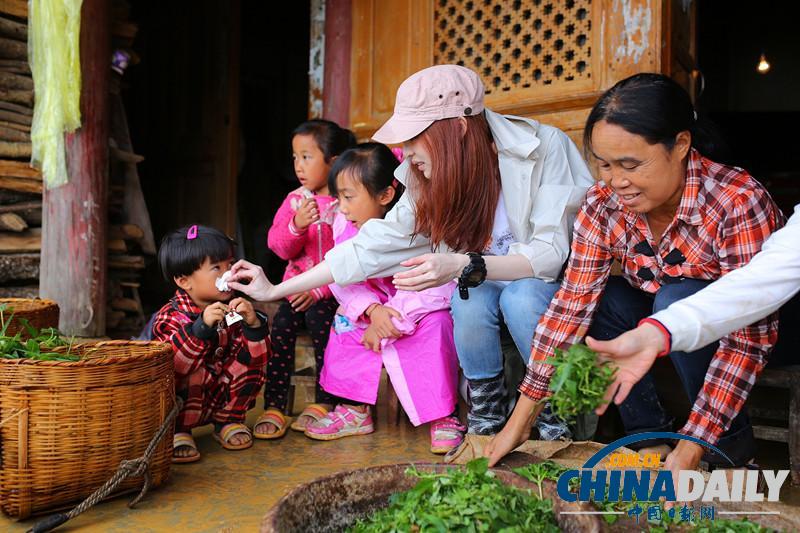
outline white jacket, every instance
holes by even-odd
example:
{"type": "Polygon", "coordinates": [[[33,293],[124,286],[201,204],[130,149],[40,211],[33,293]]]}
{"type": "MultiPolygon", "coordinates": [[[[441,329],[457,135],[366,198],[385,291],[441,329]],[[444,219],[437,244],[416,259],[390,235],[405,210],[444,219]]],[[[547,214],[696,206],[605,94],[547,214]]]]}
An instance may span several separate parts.
{"type": "Polygon", "coordinates": [[[748,264],[729,273],[700,291],[674,303],[651,317],[662,323],[672,333],[672,351],[694,351],[713,342],[734,331],[760,320],[777,310],[800,290],[800,204],[784,228],[773,233],[764,243],[760,252],[753,257],[748,264]]]}
{"type": "MultiPolygon", "coordinates": [[[[542,124],[534,120],[511,116],[503,116],[486,109],[486,117],[497,147],[503,197],[510,227],[516,241],[507,253],[523,255],[530,261],[535,277],[548,281],[557,279],[568,256],[575,217],[593,178],[578,149],[566,134],[556,128],[542,124]]],[[[383,219],[369,220],[354,238],[335,247],[325,255],[337,285],[346,285],[370,278],[387,276],[403,269],[400,262],[431,251],[431,242],[420,234],[411,242],[415,224],[415,201],[407,191],[383,219]]],[[[395,172],[395,177],[405,185],[410,175],[410,162],[404,161],[395,172]]]]}

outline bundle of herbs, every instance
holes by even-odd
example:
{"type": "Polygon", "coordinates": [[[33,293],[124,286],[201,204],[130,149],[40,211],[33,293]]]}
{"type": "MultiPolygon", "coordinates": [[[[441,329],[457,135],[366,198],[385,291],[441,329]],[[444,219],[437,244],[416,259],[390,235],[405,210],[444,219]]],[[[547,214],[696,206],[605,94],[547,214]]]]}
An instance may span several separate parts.
{"type": "Polygon", "coordinates": [[[349,531],[361,533],[424,531],[463,531],[468,532],[501,531],[506,533],[523,532],[537,532],[554,533],[560,531],[555,518],[552,501],[529,491],[516,489],[501,482],[488,467],[487,458],[479,458],[469,462],[464,469],[454,469],[446,473],[420,472],[413,468],[407,469],[406,474],[420,478],[419,482],[410,490],[391,496],[389,507],[357,522],[349,531]]]}
{"type": "Polygon", "coordinates": [[[573,420],[579,415],[593,411],[600,406],[607,389],[614,381],[615,367],[607,362],[599,362],[597,353],[583,344],[574,344],[566,351],[554,349],[556,357],[547,358],[546,362],[554,367],[554,372],[551,378],[550,387],[552,395],[549,399],[554,414],[567,421],[573,420]]]}
{"type": "Polygon", "coordinates": [[[31,325],[27,320],[21,317],[14,318],[13,312],[7,318],[5,314],[6,308],[5,304],[0,304],[0,359],[28,359],[44,361],[79,361],[81,357],[70,353],[72,343],[65,340],[55,328],[44,328],[40,330],[31,325]],[[28,338],[23,340],[21,331],[12,337],[6,334],[13,319],[23,326],[28,338]],[[54,351],[53,348],[66,346],[67,350],[63,353],[54,351]]]}

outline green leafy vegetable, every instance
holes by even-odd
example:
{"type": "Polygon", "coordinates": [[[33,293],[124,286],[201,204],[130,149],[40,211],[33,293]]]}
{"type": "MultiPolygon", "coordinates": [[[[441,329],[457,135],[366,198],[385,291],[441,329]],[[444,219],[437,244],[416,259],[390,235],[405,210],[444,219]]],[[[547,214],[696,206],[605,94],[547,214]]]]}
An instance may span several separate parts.
{"type": "Polygon", "coordinates": [[[357,522],[350,531],[360,533],[422,531],[457,531],[478,532],[501,531],[505,533],[539,532],[554,533],[559,531],[553,511],[552,501],[535,497],[530,492],[513,488],[499,481],[489,469],[486,457],[469,461],[465,469],[454,469],[446,473],[428,473],[410,469],[405,473],[421,478],[416,486],[405,492],[391,496],[389,507],[357,522]]]}
{"type": "Polygon", "coordinates": [[[556,482],[562,473],[566,472],[568,469],[552,461],[544,461],[537,463],[532,463],[524,467],[517,468],[512,471],[532,482],[537,484],[539,491],[539,497],[543,499],[542,484],[545,480],[551,480],[556,482]]]}
{"type": "Polygon", "coordinates": [[[548,358],[546,362],[555,368],[550,384],[550,389],[553,393],[549,399],[553,412],[564,420],[572,420],[578,415],[592,411],[601,405],[606,391],[613,381],[615,368],[607,362],[599,363],[595,352],[583,344],[572,345],[566,352],[555,348],[555,357],[548,358]]]}
{"type": "Polygon", "coordinates": [[[20,359],[24,358],[43,361],[79,361],[81,356],[70,353],[72,342],[68,342],[62,338],[59,332],[53,328],[45,328],[38,330],[22,317],[15,318],[27,333],[29,338],[23,342],[20,331],[12,337],[7,335],[9,326],[14,317],[13,313],[7,318],[4,313],[7,308],[6,304],[0,304],[0,359],[20,359]],[[54,352],[54,348],[67,346],[66,353],[54,352]]]}

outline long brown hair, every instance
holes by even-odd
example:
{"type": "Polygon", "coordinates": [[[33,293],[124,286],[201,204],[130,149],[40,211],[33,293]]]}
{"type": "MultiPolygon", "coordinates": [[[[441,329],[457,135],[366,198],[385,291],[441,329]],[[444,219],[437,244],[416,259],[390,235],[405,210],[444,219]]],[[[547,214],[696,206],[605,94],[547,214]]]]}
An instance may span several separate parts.
{"type": "Polygon", "coordinates": [[[457,251],[483,251],[489,243],[494,223],[495,212],[501,189],[501,184],[498,160],[488,123],[483,113],[466,118],[466,132],[459,122],[459,118],[442,119],[435,122],[420,135],[420,141],[429,153],[431,160],[431,179],[426,179],[416,166],[411,166],[414,179],[411,184],[416,205],[415,234],[420,234],[430,238],[434,249],[442,243],[457,251]]]}

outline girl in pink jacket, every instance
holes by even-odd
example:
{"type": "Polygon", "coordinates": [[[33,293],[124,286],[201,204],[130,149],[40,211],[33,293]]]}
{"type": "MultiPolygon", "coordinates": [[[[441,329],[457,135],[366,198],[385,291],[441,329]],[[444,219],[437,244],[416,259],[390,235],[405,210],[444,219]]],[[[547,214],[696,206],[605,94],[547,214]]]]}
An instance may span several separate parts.
{"type": "MultiPolygon", "coordinates": [[[[382,370],[384,366],[401,403],[414,426],[431,422],[431,452],[445,453],[461,443],[465,429],[454,415],[457,403],[458,362],[453,339],[453,324],[449,309],[455,283],[418,292],[396,291],[390,277],[369,280],[345,287],[330,285],[339,305],[326,351],[320,384],[326,392],[346,399],[325,417],[307,426],[305,434],[312,439],[327,440],[371,433],[374,429],[368,405],[375,404],[382,370]]],[[[329,187],[339,200],[339,212],[332,226],[336,245],[355,236],[363,223],[374,218],[382,218],[402,194],[402,186],[392,176],[399,162],[385,145],[367,142],[343,153],[331,169],[329,187]]]]}
{"type": "MultiPolygon", "coordinates": [[[[311,268],[322,261],[325,253],[333,247],[332,224],[336,211],[336,200],[328,192],[328,172],[337,156],[355,144],[353,133],[328,120],[310,120],[297,127],[293,132],[292,145],[294,168],[301,187],[290,193],[277,211],[268,234],[268,247],[288,263],[283,279],[287,280],[311,268]]],[[[283,414],[286,408],[291,376],[294,369],[295,344],[298,331],[304,323],[313,341],[318,372],[322,368],[325,347],[337,304],[328,287],[323,287],[291,296],[281,304],[274,318],[271,335],[274,357],[269,360],[267,371],[268,380],[265,390],[265,412],[253,435],[263,439],[278,438],[284,434],[289,421],[283,414]]],[[[317,387],[315,402],[306,408],[291,428],[303,431],[308,421],[322,418],[337,400],[317,387]]]]}

